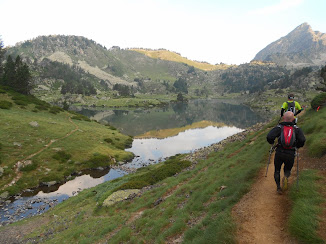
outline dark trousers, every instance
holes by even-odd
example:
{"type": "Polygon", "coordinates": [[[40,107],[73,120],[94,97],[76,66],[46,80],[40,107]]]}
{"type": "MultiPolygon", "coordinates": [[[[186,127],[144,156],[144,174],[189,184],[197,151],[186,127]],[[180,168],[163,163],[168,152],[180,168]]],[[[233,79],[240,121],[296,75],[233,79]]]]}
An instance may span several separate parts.
{"type": "Polygon", "coordinates": [[[289,152],[291,153],[286,152],[276,151],[274,161],[274,165],[275,169],[274,173],[274,177],[277,187],[280,187],[280,173],[282,164],[284,163],[284,175],[287,177],[289,177],[291,173],[291,170],[294,164],[294,159],[295,157],[294,152],[289,152]]]}

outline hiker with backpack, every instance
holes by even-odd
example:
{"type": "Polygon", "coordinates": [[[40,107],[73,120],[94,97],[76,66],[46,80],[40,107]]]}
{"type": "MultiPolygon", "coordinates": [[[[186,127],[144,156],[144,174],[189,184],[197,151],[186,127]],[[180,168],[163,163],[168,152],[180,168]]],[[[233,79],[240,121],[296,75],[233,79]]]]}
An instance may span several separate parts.
{"type": "Polygon", "coordinates": [[[274,177],[277,187],[277,192],[282,195],[282,189],[280,183],[280,174],[281,168],[284,162],[284,176],[282,180],[283,186],[283,190],[286,190],[287,188],[288,179],[291,174],[291,170],[294,164],[295,153],[297,148],[303,147],[306,139],[301,129],[295,125],[294,120],[294,113],[290,111],[284,112],[283,121],[275,127],[268,133],[267,138],[268,143],[273,144],[275,139],[278,138],[278,142],[276,146],[276,151],[274,161],[274,165],[275,169],[274,173],[274,177]]]}
{"type": "MultiPolygon", "coordinates": [[[[293,112],[295,116],[297,115],[303,110],[300,105],[297,101],[294,101],[294,94],[290,93],[292,94],[288,94],[288,101],[283,103],[282,107],[281,108],[281,117],[283,117],[284,112],[289,111],[293,112]]],[[[296,119],[294,116],[294,120],[296,120],[296,119]]]]}

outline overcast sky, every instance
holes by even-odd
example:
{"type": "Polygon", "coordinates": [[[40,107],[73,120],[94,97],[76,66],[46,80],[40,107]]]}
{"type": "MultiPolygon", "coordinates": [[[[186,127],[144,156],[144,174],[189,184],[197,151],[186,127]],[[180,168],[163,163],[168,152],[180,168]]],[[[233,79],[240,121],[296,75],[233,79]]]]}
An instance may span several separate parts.
{"type": "Polygon", "coordinates": [[[214,64],[222,62],[229,64],[239,64],[249,62],[254,58],[255,54],[272,42],[287,34],[302,23],[306,22],[311,25],[313,30],[326,33],[326,0],[87,0],[0,0],[0,34],[5,46],[11,46],[19,42],[31,39],[41,35],[52,35],[56,34],[84,36],[97,42],[109,48],[113,46],[119,46],[123,48],[137,47],[157,49],[162,48],[177,52],[183,56],[193,60],[204,61],[214,64]]]}

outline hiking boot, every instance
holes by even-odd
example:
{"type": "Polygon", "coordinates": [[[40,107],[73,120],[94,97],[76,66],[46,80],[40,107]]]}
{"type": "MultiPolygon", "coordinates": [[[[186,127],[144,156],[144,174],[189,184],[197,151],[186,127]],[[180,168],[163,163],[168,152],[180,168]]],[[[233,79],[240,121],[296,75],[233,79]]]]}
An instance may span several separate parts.
{"type": "Polygon", "coordinates": [[[281,187],[278,187],[277,189],[277,193],[280,195],[282,195],[283,192],[282,191],[281,187]]]}
{"type": "Polygon", "coordinates": [[[283,190],[287,190],[288,186],[288,178],[284,176],[282,180],[282,188],[283,190]]]}

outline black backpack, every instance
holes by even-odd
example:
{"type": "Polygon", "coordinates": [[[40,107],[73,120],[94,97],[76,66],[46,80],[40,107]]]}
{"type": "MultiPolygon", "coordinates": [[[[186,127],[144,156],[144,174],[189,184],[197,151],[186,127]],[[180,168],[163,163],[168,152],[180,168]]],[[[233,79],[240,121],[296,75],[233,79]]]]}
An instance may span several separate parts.
{"type": "Polygon", "coordinates": [[[294,148],[296,139],[295,130],[298,127],[294,125],[279,125],[279,126],[281,129],[281,134],[279,138],[279,144],[285,149],[292,149],[294,148]]]}
{"type": "Polygon", "coordinates": [[[287,111],[289,111],[293,112],[294,115],[296,111],[295,106],[295,101],[292,102],[287,102],[288,107],[287,111]]]}

